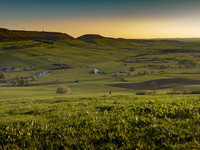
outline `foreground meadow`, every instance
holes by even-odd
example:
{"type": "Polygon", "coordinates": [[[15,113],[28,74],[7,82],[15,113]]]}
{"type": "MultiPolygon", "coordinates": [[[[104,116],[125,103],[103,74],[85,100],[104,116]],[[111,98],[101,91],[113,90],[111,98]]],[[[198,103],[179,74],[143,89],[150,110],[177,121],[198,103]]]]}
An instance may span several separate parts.
{"type": "Polygon", "coordinates": [[[41,96],[18,98],[0,98],[0,149],[200,149],[200,99],[198,95],[150,95],[138,96],[134,95],[126,96],[121,95],[115,96],[83,97],[71,97],[67,95],[57,95],[53,96],[41,96]]]}

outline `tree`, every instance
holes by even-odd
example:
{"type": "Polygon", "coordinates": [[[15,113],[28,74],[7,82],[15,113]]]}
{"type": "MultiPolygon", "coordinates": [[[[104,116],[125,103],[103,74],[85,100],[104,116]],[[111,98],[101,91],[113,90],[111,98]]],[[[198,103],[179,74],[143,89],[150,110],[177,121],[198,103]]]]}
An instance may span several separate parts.
{"type": "Polygon", "coordinates": [[[116,79],[114,80],[118,80],[119,78],[120,77],[116,74],[115,73],[112,77],[116,79]]]}
{"type": "Polygon", "coordinates": [[[134,72],[135,71],[135,67],[130,67],[131,72],[134,72]]]}
{"type": "Polygon", "coordinates": [[[29,79],[25,80],[25,84],[28,85],[29,84],[29,80],[27,80],[29,79]]]}
{"type": "Polygon", "coordinates": [[[0,72],[0,80],[5,80],[3,81],[7,80],[7,74],[4,72],[0,72]]]}
{"type": "Polygon", "coordinates": [[[158,87],[157,83],[154,81],[152,82],[151,82],[150,86],[153,91],[153,94],[156,94],[156,91],[158,87]]]}
{"type": "Polygon", "coordinates": [[[13,82],[14,87],[15,86],[17,85],[17,81],[15,79],[13,82]]]}
{"type": "Polygon", "coordinates": [[[118,80],[123,82],[127,82],[127,80],[121,75],[115,74],[111,77],[115,78],[115,80],[118,80]]]}
{"type": "Polygon", "coordinates": [[[18,85],[25,85],[25,80],[21,79],[20,81],[19,79],[18,85]]]}
{"type": "Polygon", "coordinates": [[[176,94],[180,93],[178,94],[183,94],[183,89],[184,91],[183,86],[183,84],[174,84],[172,88],[174,94],[178,93],[176,94]]]}
{"type": "Polygon", "coordinates": [[[20,77],[19,76],[15,76],[17,77],[15,78],[17,82],[18,83],[19,83],[20,77]]]}

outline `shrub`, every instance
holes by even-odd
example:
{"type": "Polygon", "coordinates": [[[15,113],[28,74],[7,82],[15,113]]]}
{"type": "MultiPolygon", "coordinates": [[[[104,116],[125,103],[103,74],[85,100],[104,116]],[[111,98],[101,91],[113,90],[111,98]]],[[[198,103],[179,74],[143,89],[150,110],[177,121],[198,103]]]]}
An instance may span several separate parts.
{"type": "Polygon", "coordinates": [[[156,82],[154,81],[150,83],[150,86],[153,91],[153,95],[154,93],[155,95],[158,88],[158,86],[156,82]]]}
{"type": "Polygon", "coordinates": [[[127,81],[122,75],[114,74],[116,75],[111,76],[117,80],[124,82],[128,82],[127,81]]]}
{"type": "Polygon", "coordinates": [[[143,92],[137,92],[136,95],[146,95],[148,93],[141,91],[143,92]]]}
{"type": "Polygon", "coordinates": [[[57,94],[59,94],[70,93],[70,88],[63,86],[59,86],[57,89],[57,94]]]}
{"type": "Polygon", "coordinates": [[[183,88],[183,94],[190,94],[191,93],[190,89],[185,88],[184,90],[183,88]]]}
{"type": "Polygon", "coordinates": [[[200,94],[200,91],[192,91],[188,94],[200,94]]]}
{"type": "Polygon", "coordinates": [[[183,84],[174,84],[172,88],[173,92],[173,93],[178,94],[183,94],[183,84]]]}
{"type": "Polygon", "coordinates": [[[119,80],[123,82],[128,82],[128,80],[127,80],[123,77],[119,80]]]}
{"type": "Polygon", "coordinates": [[[130,67],[131,72],[134,72],[135,71],[135,67],[130,67]]]}
{"type": "Polygon", "coordinates": [[[7,80],[7,74],[4,72],[0,72],[0,80],[5,80],[3,81],[7,80]]]}

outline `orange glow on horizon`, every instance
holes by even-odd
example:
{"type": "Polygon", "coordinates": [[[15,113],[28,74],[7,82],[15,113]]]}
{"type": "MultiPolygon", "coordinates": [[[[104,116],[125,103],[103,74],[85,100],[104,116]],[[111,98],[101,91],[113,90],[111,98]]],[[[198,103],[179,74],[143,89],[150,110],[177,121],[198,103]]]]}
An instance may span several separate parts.
{"type": "Polygon", "coordinates": [[[103,36],[109,37],[124,38],[138,39],[153,38],[183,38],[196,37],[200,37],[200,30],[196,30],[200,27],[200,21],[196,20],[195,22],[189,19],[185,18],[174,19],[176,18],[169,18],[157,19],[153,18],[131,19],[114,19],[102,18],[100,19],[72,19],[70,20],[60,19],[52,21],[52,20],[32,22],[26,23],[28,22],[21,22],[10,28],[15,29],[21,30],[23,26],[28,30],[35,30],[39,31],[40,30],[60,32],[66,33],[72,36],[77,37],[86,34],[99,34],[103,36]]]}

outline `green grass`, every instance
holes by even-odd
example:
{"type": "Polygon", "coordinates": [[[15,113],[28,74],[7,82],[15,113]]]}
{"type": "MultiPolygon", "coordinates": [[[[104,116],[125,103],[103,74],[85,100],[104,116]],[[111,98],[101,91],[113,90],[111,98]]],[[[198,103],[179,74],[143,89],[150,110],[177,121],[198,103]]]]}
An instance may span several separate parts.
{"type": "Polygon", "coordinates": [[[29,47],[36,45],[40,43],[41,42],[31,41],[18,41],[14,42],[1,42],[0,45],[0,49],[9,49],[7,48],[12,49],[14,49],[12,50],[19,48],[17,49],[22,48],[26,48],[26,46],[31,46],[29,47]]]}
{"type": "MultiPolygon", "coordinates": [[[[56,73],[55,74],[45,77],[39,78],[38,80],[34,81],[30,81],[30,84],[40,84],[35,86],[21,87],[0,87],[0,93],[1,97],[11,97],[16,96],[14,97],[39,96],[37,95],[44,96],[48,96],[46,95],[54,96],[56,92],[56,90],[59,85],[63,85],[69,87],[71,90],[70,96],[92,96],[90,95],[96,96],[109,95],[109,91],[111,90],[112,91],[112,95],[132,95],[138,92],[138,90],[130,89],[120,88],[109,86],[107,86],[111,84],[128,83],[139,83],[152,80],[170,78],[168,77],[158,76],[154,75],[138,76],[132,77],[128,77],[124,78],[129,81],[128,82],[124,82],[117,80],[113,78],[107,79],[103,79],[99,80],[98,75],[96,76],[90,73],[86,74],[88,73],[86,72],[90,70],[85,70],[85,76],[82,75],[84,74],[78,74],[81,69],[68,69],[70,70],[54,72],[56,73]],[[58,82],[62,81],[63,82],[65,81],[66,83],[57,83],[57,81],[54,81],[60,76],[66,76],[64,77],[60,77],[58,82]],[[49,85],[45,85],[46,82],[52,82],[53,80],[55,84],[49,85]],[[73,82],[76,80],[81,80],[77,83],[73,82]],[[76,77],[80,75],[81,79],[76,77]],[[90,81],[83,81],[85,80],[92,80],[90,81]],[[50,78],[54,77],[54,79],[50,78]]],[[[161,90],[158,90],[157,94],[165,94],[170,91],[168,90],[170,89],[165,89],[161,90]]],[[[101,78],[105,76],[99,75],[100,79],[101,78]]],[[[8,84],[4,84],[4,85],[8,86],[10,85],[8,84]]],[[[147,92],[152,93],[152,90],[147,92]]],[[[104,77],[108,77],[110,76],[106,76],[104,77]]]]}
{"type": "Polygon", "coordinates": [[[174,95],[170,96],[115,96],[111,97],[107,96],[99,97],[72,97],[59,95],[52,97],[52,96],[28,98],[1,98],[0,111],[0,134],[0,147],[3,149],[84,149],[200,149],[199,121],[200,113],[199,100],[198,96],[178,96],[174,95]]]}
{"type": "MultiPolygon", "coordinates": [[[[64,84],[72,89],[72,94],[77,95],[102,95],[107,94],[110,89],[113,93],[124,94],[129,94],[136,93],[139,91],[120,88],[115,88],[108,86],[108,84],[123,83],[114,79],[105,79],[112,77],[107,75],[96,75],[91,73],[91,70],[84,69],[80,69],[80,67],[89,67],[98,68],[102,72],[108,73],[120,71],[132,67],[136,67],[135,71],[128,74],[127,73],[121,74],[125,76],[141,74],[145,71],[148,75],[136,77],[125,77],[128,83],[138,83],[157,79],[173,77],[175,78],[179,77],[193,79],[198,79],[198,74],[180,74],[183,73],[199,73],[200,58],[198,53],[194,53],[194,51],[198,51],[199,43],[163,41],[147,41],[137,40],[130,42],[125,42],[119,41],[116,43],[112,40],[105,40],[97,39],[95,44],[91,44],[76,40],[65,40],[57,42],[53,44],[42,44],[38,46],[26,48],[21,48],[4,50],[0,50],[0,65],[4,67],[11,67],[15,66],[24,67],[32,67],[36,69],[32,71],[10,72],[6,72],[9,80],[15,79],[17,76],[22,77],[32,76],[42,71],[57,68],[52,64],[66,64],[74,68],[73,69],[59,70],[53,72],[47,76],[31,81],[29,81],[29,84],[40,84],[36,87],[32,87],[33,91],[30,95],[38,94],[34,89],[45,89],[52,86],[52,94],[58,85],[64,84]],[[168,50],[172,48],[175,52],[173,53],[163,54],[159,51],[164,49],[168,50]],[[167,68],[154,68],[148,67],[148,65],[164,66],[167,68]],[[175,53],[180,49],[193,51],[191,52],[175,53]],[[191,65],[187,63],[193,63],[197,65],[189,68],[181,68],[188,65],[191,65]],[[57,83],[57,85],[45,85],[48,83],[57,83]],[[67,83],[76,81],[77,79],[81,83],[67,83]],[[177,60],[186,62],[176,63],[177,60]],[[98,79],[104,79],[99,81],[98,79]],[[67,82],[65,83],[59,83],[61,82],[67,82]]],[[[1,42],[2,47],[8,46],[10,47],[17,46],[30,45],[38,42],[30,41],[21,41],[19,42],[1,42]]],[[[11,90],[4,91],[3,96],[10,95],[9,92],[14,94],[23,96],[23,89],[21,94],[11,89],[11,90]]],[[[171,89],[166,89],[162,90],[158,90],[158,94],[165,94],[171,91],[171,89]]],[[[25,89],[24,95],[28,94],[25,89]]],[[[49,93],[48,89],[45,93],[49,93]]],[[[152,92],[151,90],[146,92],[152,92]]]]}
{"type": "Polygon", "coordinates": [[[74,69],[58,70],[51,73],[47,76],[45,77],[39,78],[37,82],[33,82],[36,83],[44,83],[54,81],[66,82],[68,81],[85,80],[90,79],[90,80],[102,78],[108,77],[104,75],[93,74],[91,69],[84,69],[76,68],[74,69]]]}
{"type": "Polygon", "coordinates": [[[32,70],[30,71],[19,71],[7,72],[6,75],[7,73],[7,78],[10,80],[14,79],[18,77],[30,77],[35,75],[43,71],[44,70],[32,70]]]}

